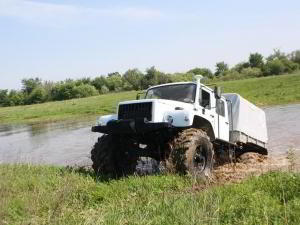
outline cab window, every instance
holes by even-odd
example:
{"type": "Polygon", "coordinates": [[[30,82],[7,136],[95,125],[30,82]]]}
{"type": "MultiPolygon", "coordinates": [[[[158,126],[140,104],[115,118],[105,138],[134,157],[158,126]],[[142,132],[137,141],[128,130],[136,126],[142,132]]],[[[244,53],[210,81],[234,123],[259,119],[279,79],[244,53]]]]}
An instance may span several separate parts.
{"type": "Polygon", "coordinates": [[[199,99],[199,103],[202,107],[210,109],[210,96],[209,92],[208,92],[204,90],[202,90],[202,99],[203,100],[199,99]]]}
{"type": "Polygon", "coordinates": [[[223,100],[219,99],[217,101],[216,109],[216,113],[220,115],[221,116],[225,117],[225,105],[223,100]]]}

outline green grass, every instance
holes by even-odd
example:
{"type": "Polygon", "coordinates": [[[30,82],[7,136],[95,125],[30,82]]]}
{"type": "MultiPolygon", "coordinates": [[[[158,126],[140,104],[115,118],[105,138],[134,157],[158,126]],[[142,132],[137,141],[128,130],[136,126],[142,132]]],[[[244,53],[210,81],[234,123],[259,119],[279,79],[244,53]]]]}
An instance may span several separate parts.
{"type": "Polygon", "coordinates": [[[300,174],[293,173],[273,172],[257,177],[253,177],[239,184],[229,184],[200,190],[190,178],[173,175],[163,175],[125,178],[118,180],[102,181],[85,172],[72,171],[62,168],[43,166],[21,165],[0,165],[0,224],[144,224],[254,224],[300,224],[300,174]]]}
{"type": "MultiPolygon", "coordinates": [[[[135,99],[136,92],[132,91],[133,92],[126,92],[103,95],[87,98],[56,102],[52,102],[41,104],[24,106],[0,108],[0,124],[9,123],[35,123],[68,120],[86,119],[97,116],[115,112],[117,103],[124,100],[130,100],[135,99]]],[[[220,82],[216,84],[224,87],[224,92],[237,92],[250,101],[260,106],[280,104],[296,103],[300,102],[300,73],[289,75],[275,76],[234,81],[220,82]]]]}
{"type": "Polygon", "coordinates": [[[0,123],[31,123],[52,122],[66,120],[83,120],[100,115],[108,114],[114,112],[119,101],[134,99],[136,95],[136,92],[123,92],[121,93],[116,93],[85,98],[62,101],[51,102],[40,104],[22,106],[10,107],[4,107],[0,108],[0,123]]]}
{"type": "Polygon", "coordinates": [[[255,78],[243,80],[220,82],[217,84],[224,87],[224,92],[231,93],[238,93],[251,102],[259,106],[276,105],[280,104],[299,103],[300,101],[300,73],[296,73],[298,74],[275,76],[272,76],[260,78],[255,78]]]}

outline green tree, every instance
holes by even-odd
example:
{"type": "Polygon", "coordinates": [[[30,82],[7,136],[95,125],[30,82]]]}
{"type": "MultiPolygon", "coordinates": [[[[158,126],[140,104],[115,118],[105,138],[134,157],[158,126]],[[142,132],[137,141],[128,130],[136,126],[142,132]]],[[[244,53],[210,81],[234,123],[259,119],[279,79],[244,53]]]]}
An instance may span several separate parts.
{"type": "Polygon", "coordinates": [[[9,105],[8,90],[6,89],[4,90],[0,89],[0,106],[7,106],[9,105]]]}
{"type": "Polygon", "coordinates": [[[64,100],[73,98],[74,96],[73,90],[75,86],[75,83],[72,81],[67,81],[56,84],[52,89],[51,92],[51,96],[53,100],[64,100]]]}
{"type": "Polygon", "coordinates": [[[243,69],[250,67],[250,66],[249,62],[241,62],[237,64],[233,67],[233,70],[235,70],[240,73],[243,69]]]}
{"type": "Polygon", "coordinates": [[[25,102],[25,97],[23,92],[14,90],[11,90],[8,95],[9,103],[10,101],[10,106],[23,105],[25,102]]]}
{"type": "Polygon", "coordinates": [[[85,78],[77,79],[75,82],[76,86],[78,86],[82,84],[91,84],[92,82],[90,78],[88,77],[83,77],[85,78]]]}
{"type": "MultiPolygon", "coordinates": [[[[130,86],[135,90],[140,90],[141,88],[141,82],[143,77],[143,73],[141,72],[137,69],[128,69],[123,76],[123,79],[131,85],[127,85],[130,86]]],[[[128,90],[130,89],[126,88],[124,88],[128,90]]]]}
{"type": "Polygon", "coordinates": [[[277,58],[276,59],[267,61],[267,62],[263,68],[264,75],[278,75],[283,73],[285,69],[285,67],[281,60],[277,58]]]}
{"type": "Polygon", "coordinates": [[[299,69],[299,64],[296,63],[292,61],[287,58],[279,60],[283,63],[284,67],[284,72],[287,73],[291,73],[299,69]]]}
{"type": "Polygon", "coordinates": [[[146,73],[143,78],[141,84],[142,82],[142,87],[143,89],[147,89],[150,85],[151,86],[158,84],[158,74],[161,73],[161,72],[157,70],[153,65],[152,67],[147,69],[146,72],[146,73]]]}
{"type": "Polygon", "coordinates": [[[216,63],[216,70],[215,75],[217,76],[224,75],[225,72],[229,70],[228,64],[227,64],[223,61],[224,62],[220,62],[216,63]]]}
{"type": "Polygon", "coordinates": [[[263,56],[261,54],[257,53],[252,53],[254,54],[250,54],[249,59],[249,63],[250,67],[253,67],[262,68],[262,67],[264,64],[263,60],[263,56]]]}
{"type": "Polygon", "coordinates": [[[36,78],[23,79],[22,82],[22,89],[25,93],[29,95],[33,90],[39,86],[43,85],[42,84],[42,80],[40,78],[36,77],[36,78]]]}
{"type": "Polygon", "coordinates": [[[123,86],[122,77],[120,75],[116,74],[114,75],[112,75],[106,78],[106,84],[110,91],[118,91],[122,90],[122,84],[123,86]]]}
{"type": "Polygon", "coordinates": [[[108,76],[109,77],[113,76],[117,76],[121,77],[121,74],[118,72],[111,72],[113,73],[108,73],[107,77],[108,76]]]}
{"type": "Polygon", "coordinates": [[[47,94],[44,88],[40,86],[37,87],[31,92],[26,100],[26,103],[29,104],[43,103],[45,101],[47,94]]]}
{"type": "Polygon", "coordinates": [[[101,76],[97,77],[91,82],[94,87],[99,91],[101,90],[102,86],[106,85],[106,78],[104,76],[101,76]]]}
{"type": "Polygon", "coordinates": [[[289,53],[289,57],[288,55],[289,58],[292,62],[300,64],[300,50],[295,50],[297,51],[293,51],[290,55],[289,53]]]}
{"type": "Polygon", "coordinates": [[[209,78],[213,78],[213,74],[211,70],[207,68],[200,68],[196,67],[196,68],[190,70],[186,73],[192,73],[196,75],[202,75],[209,78]]]}
{"type": "Polygon", "coordinates": [[[193,73],[175,73],[171,75],[172,82],[182,82],[193,81],[195,74],[193,73]]]}
{"type": "Polygon", "coordinates": [[[286,54],[280,51],[280,49],[273,49],[273,54],[272,54],[267,57],[267,61],[271,61],[275,59],[284,60],[282,59],[287,59],[287,58],[286,54]]]}

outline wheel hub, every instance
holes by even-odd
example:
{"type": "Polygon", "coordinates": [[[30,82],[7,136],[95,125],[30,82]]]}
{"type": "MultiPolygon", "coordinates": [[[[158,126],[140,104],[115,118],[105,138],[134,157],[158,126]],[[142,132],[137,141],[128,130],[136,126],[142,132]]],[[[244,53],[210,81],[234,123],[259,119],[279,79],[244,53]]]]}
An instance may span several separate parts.
{"type": "Polygon", "coordinates": [[[206,163],[206,157],[205,152],[202,147],[203,146],[199,146],[198,148],[197,146],[196,152],[194,156],[193,162],[196,170],[199,170],[197,171],[201,172],[205,169],[206,163]]]}

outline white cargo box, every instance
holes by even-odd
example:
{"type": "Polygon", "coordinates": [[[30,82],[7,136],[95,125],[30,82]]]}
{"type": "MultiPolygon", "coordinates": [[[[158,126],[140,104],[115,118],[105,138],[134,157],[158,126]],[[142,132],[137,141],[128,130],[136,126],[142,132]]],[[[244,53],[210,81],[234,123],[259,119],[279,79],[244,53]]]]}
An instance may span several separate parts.
{"type": "Polygon", "coordinates": [[[228,113],[230,125],[230,141],[235,142],[252,143],[260,146],[266,148],[266,144],[268,141],[266,121],[266,117],[264,111],[248,101],[237,94],[222,94],[228,101],[229,99],[228,106],[228,113]],[[232,104],[232,113],[231,108],[230,101],[232,104]]]}

